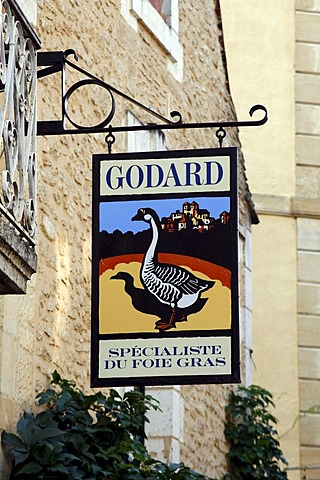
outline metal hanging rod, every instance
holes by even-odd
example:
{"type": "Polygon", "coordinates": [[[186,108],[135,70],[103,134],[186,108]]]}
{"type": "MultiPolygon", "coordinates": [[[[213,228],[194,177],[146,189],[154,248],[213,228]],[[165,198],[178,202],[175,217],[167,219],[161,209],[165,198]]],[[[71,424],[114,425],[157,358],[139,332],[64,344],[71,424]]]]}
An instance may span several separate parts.
{"type": "Polygon", "coordinates": [[[224,128],[233,127],[247,127],[260,126],[266,123],[268,119],[268,114],[267,110],[264,106],[259,104],[252,107],[249,112],[250,118],[258,111],[263,112],[264,116],[260,120],[238,121],[226,122],[228,121],[191,123],[184,123],[181,113],[177,111],[170,112],[171,120],[165,117],[95,76],[80,67],[75,63],[69,60],[68,56],[73,55],[74,59],[78,61],[77,53],[74,50],[70,49],[65,51],[49,52],[42,52],[38,53],[38,67],[44,67],[39,69],[37,73],[38,79],[48,76],[54,73],[61,72],[61,102],[62,108],[60,120],[44,121],[38,121],[37,128],[37,135],[53,135],[107,133],[152,130],[195,129],[218,128],[220,133],[224,128]],[[68,105],[71,95],[84,85],[97,85],[103,88],[109,93],[110,99],[110,110],[102,122],[92,126],[85,126],[77,124],[71,117],[68,110],[68,105]],[[139,125],[117,126],[113,126],[110,124],[114,117],[116,109],[115,95],[123,98],[127,101],[145,111],[162,122],[161,124],[151,123],[139,125]],[[86,77],[82,80],[76,82],[66,90],[66,64],[86,77]],[[66,128],[67,119],[74,128],[66,128]]]}

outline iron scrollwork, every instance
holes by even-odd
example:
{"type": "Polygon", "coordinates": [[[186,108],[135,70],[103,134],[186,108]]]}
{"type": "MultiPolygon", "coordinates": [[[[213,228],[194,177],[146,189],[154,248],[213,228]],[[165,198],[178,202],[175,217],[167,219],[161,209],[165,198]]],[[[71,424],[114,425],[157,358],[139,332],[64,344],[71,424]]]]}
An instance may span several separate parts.
{"type": "MultiPolygon", "coordinates": [[[[38,127],[37,131],[38,135],[52,135],[84,133],[102,133],[110,131],[110,123],[113,119],[116,111],[116,106],[115,95],[121,97],[142,109],[162,122],[166,124],[174,126],[182,123],[182,116],[177,110],[170,113],[172,119],[168,119],[124,93],[85,70],[75,63],[71,61],[69,57],[73,56],[75,61],[78,61],[78,56],[74,50],[70,49],[63,52],[40,52],[38,55],[38,67],[46,67],[38,70],[38,79],[60,71],[62,76],[61,99],[61,104],[62,108],[60,120],[46,121],[38,121],[38,127]],[[108,92],[110,99],[110,109],[103,120],[97,124],[88,126],[82,125],[75,121],[69,112],[69,104],[72,95],[81,88],[87,85],[96,85],[103,88],[108,92]],[[70,67],[84,76],[85,78],[72,84],[66,91],[66,66],[70,67]],[[67,119],[74,128],[66,128],[67,119]]],[[[127,127],[130,129],[135,127],[127,127]]]]}
{"type": "Polygon", "coordinates": [[[36,132],[36,55],[33,43],[25,34],[22,25],[16,18],[7,1],[2,1],[1,5],[0,30],[0,84],[1,98],[0,121],[0,136],[2,143],[0,158],[2,173],[2,179],[0,191],[0,210],[21,234],[25,236],[30,242],[34,244],[36,222],[35,201],[35,168],[36,132]]]}
{"type": "Polygon", "coordinates": [[[231,127],[260,126],[267,122],[268,118],[268,113],[266,108],[262,105],[254,105],[249,112],[250,118],[258,111],[263,112],[263,117],[259,120],[237,121],[226,122],[184,123],[181,113],[177,111],[170,112],[171,119],[165,117],[107,83],[96,77],[69,59],[72,54],[76,62],[78,58],[74,50],[68,50],[64,52],[45,52],[38,54],[38,67],[47,67],[38,70],[38,78],[40,78],[60,71],[62,74],[62,97],[61,102],[62,106],[61,119],[49,122],[45,121],[38,121],[37,135],[85,134],[83,133],[110,133],[146,130],[192,129],[199,128],[215,128],[219,129],[218,138],[221,143],[222,136],[220,133],[224,128],[231,127]],[[87,126],[81,125],[77,122],[73,120],[68,110],[70,98],[75,92],[85,85],[97,85],[105,89],[109,93],[111,104],[109,112],[105,116],[104,120],[95,125],[87,126]],[[111,126],[110,123],[113,119],[116,111],[116,105],[115,96],[121,97],[125,100],[138,107],[159,120],[162,123],[153,123],[124,126],[111,126]],[[74,83],[65,93],[65,69],[66,65],[77,71],[85,77],[84,79],[74,83]],[[74,128],[67,128],[66,123],[67,119],[74,128]]]}
{"type": "MultiPolygon", "coordinates": [[[[63,101],[63,109],[68,119],[71,120],[67,114],[67,103],[72,93],[83,85],[88,84],[98,85],[107,90],[111,98],[111,106],[110,111],[104,121],[97,125],[88,127],[87,128],[95,130],[104,129],[112,120],[115,114],[116,108],[115,95],[119,96],[142,109],[148,113],[169,125],[177,125],[182,123],[182,116],[180,112],[176,111],[172,111],[170,115],[172,119],[168,119],[157,112],[144,105],[140,102],[117,89],[111,85],[99,79],[76,64],[70,61],[69,56],[73,55],[74,59],[78,62],[78,57],[75,51],[70,49],[64,53],[64,57],[65,63],[84,75],[89,78],[72,85],[64,96],[63,101]]],[[[77,128],[86,128],[86,127],[77,126],[75,123],[71,122],[77,128]]]]}
{"type": "Polygon", "coordinates": [[[90,127],[96,129],[102,129],[106,127],[110,122],[113,118],[115,113],[115,100],[112,91],[104,86],[103,83],[97,80],[86,79],[81,81],[77,82],[70,87],[64,97],[64,103],[63,103],[65,115],[69,121],[73,126],[79,130],[86,127],[78,124],[74,121],[72,119],[68,112],[68,106],[69,100],[72,94],[77,90],[86,85],[96,85],[101,86],[106,89],[110,96],[111,102],[111,106],[110,111],[104,120],[96,125],[90,127]]]}

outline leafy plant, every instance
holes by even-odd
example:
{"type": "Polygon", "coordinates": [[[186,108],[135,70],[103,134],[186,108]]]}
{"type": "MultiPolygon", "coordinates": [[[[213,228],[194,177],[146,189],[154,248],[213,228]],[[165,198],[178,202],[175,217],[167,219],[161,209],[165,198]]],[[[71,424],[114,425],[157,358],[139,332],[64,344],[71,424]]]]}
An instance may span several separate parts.
{"type": "Polygon", "coordinates": [[[111,390],[108,398],[100,392],[93,395],[86,395],[71,382],[63,378],[55,371],[51,382],[52,387],[41,393],[36,398],[38,405],[46,407],[41,413],[36,414],[24,413],[17,425],[17,435],[5,432],[2,435],[2,440],[10,449],[13,459],[13,467],[11,480],[68,480],[138,480],[143,479],[154,480],[189,480],[200,479],[205,480],[204,476],[195,472],[182,464],[165,464],[152,458],[148,453],[142,441],[145,437],[144,426],[147,410],[160,408],[152,397],[143,395],[137,391],[131,391],[124,394],[123,399],[115,390],[111,390]]]}
{"type": "Polygon", "coordinates": [[[282,453],[278,439],[278,435],[274,426],[278,420],[269,412],[269,408],[274,406],[271,393],[260,387],[254,385],[248,388],[239,387],[236,391],[230,393],[229,403],[226,408],[227,416],[227,420],[225,428],[225,436],[230,446],[230,451],[226,454],[229,461],[229,473],[224,476],[224,480],[249,480],[266,478],[269,480],[280,480],[287,479],[287,473],[280,468],[281,463],[287,465],[287,462],[282,453]]]}

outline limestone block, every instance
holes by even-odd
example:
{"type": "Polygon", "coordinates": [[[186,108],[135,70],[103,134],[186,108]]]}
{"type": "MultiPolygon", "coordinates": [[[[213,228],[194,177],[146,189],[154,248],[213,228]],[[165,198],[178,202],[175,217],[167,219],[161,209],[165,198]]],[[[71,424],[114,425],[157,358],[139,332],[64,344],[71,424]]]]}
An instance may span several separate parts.
{"type": "Polygon", "coordinates": [[[296,17],[296,39],[299,41],[313,42],[320,43],[320,36],[319,19],[318,15],[312,14],[314,13],[297,12],[296,17]]]}
{"type": "Polygon", "coordinates": [[[15,297],[13,302],[11,296],[4,297],[3,312],[3,319],[4,317],[3,326],[3,331],[15,336],[17,335],[20,315],[19,309],[21,308],[21,297],[15,297]]]}
{"type": "Polygon", "coordinates": [[[296,72],[306,72],[313,73],[319,72],[320,68],[320,44],[305,43],[301,43],[297,42],[296,45],[296,72]]]}
{"type": "Polygon", "coordinates": [[[256,210],[258,214],[264,214],[282,216],[291,216],[291,198],[288,196],[279,195],[259,194],[253,194],[253,202],[254,200],[256,210]]]}
{"type": "Polygon", "coordinates": [[[242,344],[242,367],[246,368],[242,368],[241,375],[242,383],[247,387],[253,384],[253,372],[254,364],[253,360],[252,339],[252,312],[246,308],[242,308],[240,312],[240,328],[242,344]]]}
{"type": "Polygon", "coordinates": [[[313,197],[303,197],[294,197],[292,200],[292,212],[295,217],[305,217],[310,218],[314,217],[315,219],[319,219],[320,205],[320,199],[316,197],[312,198],[313,197]]]}
{"type": "MultiPolygon", "coordinates": [[[[306,73],[296,73],[296,101],[301,102],[309,103],[318,104],[320,103],[320,79],[319,75],[317,75],[306,73]]],[[[320,29],[320,23],[319,26],[320,29]]]]}
{"type": "Polygon", "coordinates": [[[0,294],[15,294],[26,293],[27,283],[31,276],[36,270],[37,261],[37,257],[35,252],[35,248],[31,246],[25,241],[21,237],[9,222],[0,216],[0,294]]]}
{"type": "Polygon", "coordinates": [[[296,104],[296,130],[298,134],[307,134],[320,135],[320,105],[314,105],[296,104]]]}
{"type": "Polygon", "coordinates": [[[320,169],[316,167],[308,166],[310,167],[302,166],[297,166],[296,173],[296,195],[299,197],[313,198],[318,199],[320,196],[320,169]]]}
{"type": "Polygon", "coordinates": [[[320,0],[296,0],[296,9],[298,10],[311,11],[320,13],[320,0]]]}
{"type": "Polygon", "coordinates": [[[0,444],[0,480],[9,480],[10,476],[11,468],[10,454],[7,448],[5,450],[0,444]]]}
{"type": "Polygon", "coordinates": [[[152,457],[164,462],[168,463],[180,463],[180,444],[178,440],[171,437],[158,437],[156,438],[152,437],[148,437],[146,441],[146,446],[149,452],[152,457]]]}
{"type": "Polygon", "coordinates": [[[320,166],[320,137],[314,136],[300,135],[296,135],[296,161],[298,165],[305,165],[320,166]]]}
{"type": "Polygon", "coordinates": [[[182,429],[183,421],[183,400],[180,394],[180,392],[173,388],[148,388],[146,391],[159,401],[162,412],[151,411],[147,414],[150,421],[146,426],[146,430],[147,436],[171,436],[176,438],[182,440],[183,428],[182,429]]]}
{"type": "Polygon", "coordinates": [[[298,280],[308,282],[316,282],[320,283],[320,252],[298,252],[298,280]]]}
{"type": "Polygon", "coordinates": [[[307,379],[319,379],[320,373],[320,350],[316,349],[307,348],[301,347],[299,350],[299,374],[300,378],[307,379]]]}
{"type": "Polygon", "coordinates": [[[12,373],[15,366],[15,356],[16,344],[13,336],[9,334],[5,333],[2,336],[2,348],[1,371],[1,384],[0,382],[1,389],[1,393],[6,395],[14,397],[15,391],[15,386],[12,377],[12,373]]]}
{"type": "Polygon", "coordinates": [[[245,246],[244,244],[245,252],[245,260],[246,268],[252,271],[252,237],[251,232],[247,232],[247,234],[245,237],[245,246]]]}
{"type": "Polygon", "coordinates": [[[304,284],[300,284],[298,287],[298,309],[299,313],[315,314],[318,315],[320,314],[320,285],[304,284]]]}
{"type": "Polygon", "coordinates": [[[316,380],[312,381],[313,380],[299,380],[300,394],[300,411],[305,412],[309,410],[313,407],[320,405],[320,382],[316,380]]]}
{"type": "Polygon", "coordinates": [[[297,235],[298,249],[305,250],[320,251],[320,219],[297,218],[297,235]]]}
{"type": "Polygon", "coordinates": [[[19,404],[25,404],[25,402],[29,405],[33,400],[35,396],[33,381],[33,355],[28,352],[24,351],[23,349],[19,349],[17,357],[16,365],[15,386],[16,393],[15,397],[19,404]]]}
{"type": "Polygon", "coordinates": [[[244,274],[245,282],[243,295],[245,298],[245,304],[248,310],[252,312],[252,291],[250,287],[252,283],[252,271],[244,267],[244,274]]]}
{"type": "Polygon", "coordinates": [[[30,23],[34,26],[36,25],[37,11],[37,1],[35,0],[18,0],[18,2],[17,2],[20,6],[24,14],[27,18],[30,23]]]}
{"type": "Polygon", "coordinates": [[[150,394],[160,402],[161,412],[149,411],[148,418],[150,422],[146,424],[146,432],[148,439],[148,447],[158,459],[168,462],[180,462],[180,444],[183,440],[183,421],[184,403],[179,387],[150,387],[146,389],[148,394],[150,394]]]}
{"type": "MultiPolygon", "coordinates": [[[[311,447],[302,447],[300,451],[301,453],[301,465],[314,466],[319,466],[320,451],[320,447],[313,447],[309,446],[311,447]]],[[[319,470],[315,470],[313,471],[312,472],[312,478],[318,480],[320,477],[320,472],[319,470]]],[[[311,479],[311,471],[309,471],[308,475],[311,479]]]]}
{"type": "Polygon", "coordinates": [[[165,451],[165,439],[160,437],[154,438],[150,438],[149,436],[146,442],[146,445],[149,452],[152,457],[164,462],[166,462],[165,451]]]}
{"type": "Polygon", "coordinates": [[[55,228],[48,216],[44,215],[42,224],[44,232],[46,236],[49,240],[54,241],[56,237],[56,233],[55,228]]]}
{"type": "MultiPolygon", "coordinates": [[[[316,347],[320,348],[320,316],[304,315],[299,315],[298,319],[299,339],[299,345],[306,347],[316,347]]],[[[320,402],[320,395],[319,400],[320,402]]]]}
{"type": "Polygon", "coordinates": [[[0,429],[13,432],[16,427],[16,423],[21,416],[21,406],[18,405],[15,400],[5,395],[0,394],[0,429]]]}
{"type": "Polygon", "coordinates": [[[301,430],[301,445],[307,445],[320,446],[320,414],[307,414],[300,419],[301,430]]]}

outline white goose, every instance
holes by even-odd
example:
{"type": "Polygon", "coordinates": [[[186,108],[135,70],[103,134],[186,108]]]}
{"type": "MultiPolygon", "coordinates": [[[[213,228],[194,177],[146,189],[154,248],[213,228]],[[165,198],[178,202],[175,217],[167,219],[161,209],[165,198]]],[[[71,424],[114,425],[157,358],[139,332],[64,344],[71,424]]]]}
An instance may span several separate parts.
{"type": "Polygon", "coordinates": [[[132,221],[136,221],[140,220],[148,223],[152,230],[152,240],[144,257],[140,272],[140,276],[143,286],[161,302],[171,306],[172,312],[168,324],[164,324],[159,327],[163,330],[174,327],[176,311],[177,308],[184,309],[194,304],[200,296],[201,292],[213,288],[215,281],[209,281],[198,278],[190,272],[179,266],[168,264],[159,264],[157,256],[157,246],[161,227],[158,215],[152,208],[141,208],[133,218],[132,216],[132,221]]]}

